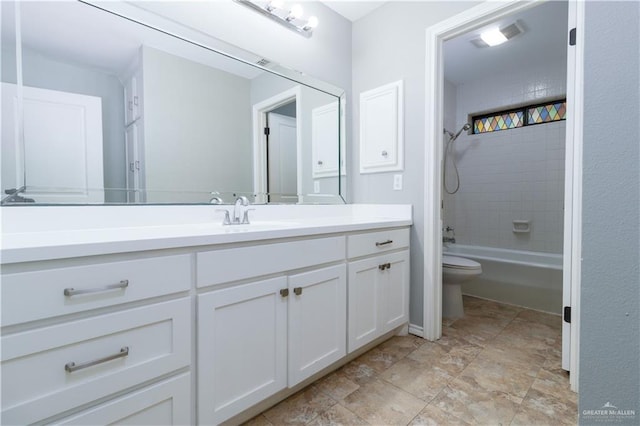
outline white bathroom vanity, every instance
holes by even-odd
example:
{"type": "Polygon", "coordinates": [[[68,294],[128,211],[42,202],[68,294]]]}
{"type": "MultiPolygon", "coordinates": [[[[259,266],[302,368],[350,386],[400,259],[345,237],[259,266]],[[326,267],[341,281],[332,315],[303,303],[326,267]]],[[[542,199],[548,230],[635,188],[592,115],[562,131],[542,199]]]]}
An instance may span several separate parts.
{"type": "Polygon", "coordinates": [[[212,206],[177,206],[11,207],[2,209],[2,424],[58,423],[69,424],[145,423],[150,424],[218,424],[228,420],[239,422],[282,399],[399,331],[409,323],[409,229],[412,223],[411,205],[270,206],[250,211],[251,224],[222,226],[223,215],[212,206]]]}

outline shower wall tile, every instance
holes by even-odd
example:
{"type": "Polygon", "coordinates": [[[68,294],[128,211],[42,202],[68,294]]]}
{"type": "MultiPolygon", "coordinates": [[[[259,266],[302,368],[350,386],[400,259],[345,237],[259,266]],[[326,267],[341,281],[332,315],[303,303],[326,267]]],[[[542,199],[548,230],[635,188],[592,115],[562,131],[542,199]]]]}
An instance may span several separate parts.
{"type": "MultiPolygon", "coordinates": [[[[555,253],[562,253],[565,143],[565,122],[561,121],[479,135],[462,134],[455,143],[455,151],[462,186],[456,195],[444,194],[444,226],[454,226],[457,243],[465,244],[555,253]],[[512,220],[530,220],[532,231],[528,234],[514,234],[512,220]]],[[[566,95],[566,71],[563,63],[553,67],[545,63],[544,67],[530,69],[463,84],[455,88],[455,101],[451,99],[452,85],[445,83],[445,124],[458,130],[474,114],[566,95]],[[450,116],[453,104],[456,110],[456,124],[452,126],[450,116]]],[[[452,168],[449,164],[447,178],[453,180],[452,168]]]]}

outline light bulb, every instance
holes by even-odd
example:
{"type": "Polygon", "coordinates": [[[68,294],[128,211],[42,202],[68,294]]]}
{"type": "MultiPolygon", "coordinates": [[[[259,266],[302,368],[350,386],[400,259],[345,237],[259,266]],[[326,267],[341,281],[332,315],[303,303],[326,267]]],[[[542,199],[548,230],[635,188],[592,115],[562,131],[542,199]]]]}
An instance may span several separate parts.
{"type": "Polygon", "coordinates": [[[266,7],[267,11],[271,12],[273,10],[282,8],[284,4],[283,0],[270,0],[266,7]]]}
{"type": "Polygon", "coordinates": [[[306,24],[303,28],[306,31],[313,29],[317,27],[319,22],[317,17],[313,16],[311,16],[308,20],[306,24]]]}
{"type": "Polygon", "coordinates": [[[303,14],[303,10],[302,6],[298,4],[294,4],[291,8],[289,14],[286,19],[288,21],[292,21],[292,20],[301,18],[303,14]]]}

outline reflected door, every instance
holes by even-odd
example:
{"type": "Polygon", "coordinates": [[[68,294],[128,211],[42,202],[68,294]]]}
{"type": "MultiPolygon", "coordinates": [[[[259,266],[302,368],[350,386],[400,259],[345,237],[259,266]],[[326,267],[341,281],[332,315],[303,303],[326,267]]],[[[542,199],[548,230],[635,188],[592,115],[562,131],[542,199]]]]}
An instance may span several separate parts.
{"type": "Polygon", "coordinates": [[[100,98],[72,93],[28,87],[23,87],[23,110],[24,144],[20,143],[18,128],[19,111],[16,85],[3,83],[2,88],[3,105],[12,105],[12,108],[2,108],[2,124],[11,128],[2,135],[14,135],[12,142],[3,140],[3,157],[6,153],[5,149],[10,148],[8,158],[21,158],[15,168],[16,176],[21,176],[24,172],[26,189],[24,195],[42,203],[52,202],[79,203],[104,203],[102,127],[102,111],[100,98]]]}
{"type": "Polygon", "coordinates": [[[269,196],[269,202],[282,203],[297,203],[297,139],[296,119],[294,118],[270,112],[266,115],[269,129],[267,140],[267,174],[268,178],[267,189],[269,196]]]}

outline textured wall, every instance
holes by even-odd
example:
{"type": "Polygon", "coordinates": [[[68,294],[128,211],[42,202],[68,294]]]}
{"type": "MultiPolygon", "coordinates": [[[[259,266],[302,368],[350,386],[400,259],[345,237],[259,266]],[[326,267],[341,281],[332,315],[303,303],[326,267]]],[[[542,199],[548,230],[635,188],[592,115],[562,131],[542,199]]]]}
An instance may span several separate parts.
{"type": "MultiPolygon", "coordinates": [[[[586,2],[584,99],[585,107],[584,118],[582,272],[581,300],[579,409],[581,414],[581,424],[593,424],[603,420],[600,415],[590,416],[588,410],[599,410],[608,402],[622,410],[635,410],[635,416],[621,416],[621,424],[640,424],[640,272],[638,268],[640,247],[640,143],[639,139],[640,93],[639,63],[640,27],[640,2],[586,2]]],[[[603,416],[608,425],[619,420],[614,416],[603,416]]]]}
{"type": "MultiPolygon", "coordinates": [[[[454,226],[457,241],[463,244],[554,253],[562,253],[563,241],[563,205],[564,189],[565,121],[476,135],[463,132],[455,142],[455,152],[461,183],[459,191],[454,195],[444,194],[444,225],[454,226]],[[513,233],[513,220],[529,220],[531,233],[513,233]]],[[[566,60],[555,63],[524,68],[515,73],[496,73],[490,77],[464,83],[456,87],[455,99],[451,99],[451,90],[445,90],[445,112],[450,104],[456,105],[456,122],[447,129],[455,133],[467,122],[471,122],[468,115],[488,111],[503,110],[509,107],[541,102],[545,99],[565,97],[566,93],[566,60]]],[[[450,157],[447,162],[447,189],[455,189],[455,174],[450,157]]]]}

